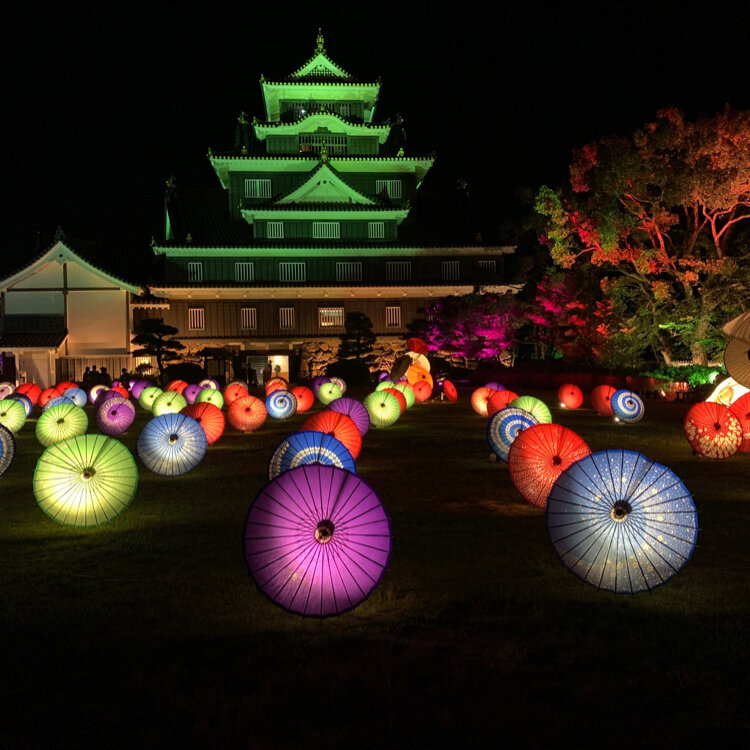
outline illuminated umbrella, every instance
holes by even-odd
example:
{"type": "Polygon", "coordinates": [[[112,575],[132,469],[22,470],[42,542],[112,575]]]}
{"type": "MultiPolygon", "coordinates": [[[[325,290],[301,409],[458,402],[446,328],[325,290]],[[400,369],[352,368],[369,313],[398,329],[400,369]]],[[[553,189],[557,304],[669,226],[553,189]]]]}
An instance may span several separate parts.
{"type": "Polygon", "coordinates": [[[325,376],[315,376],[311,381],[310,385],[312,392],[317,396],[318,389],[325,383],[330,382],[329,378],[325,376]]]}
{"type": "Polygon", "coordinates": [[[130,400],[123,397],[115,397],[104,402],[96,411],[95,419],[98,428],[104,435],[113,436],[121,434],[128,430],[135,420],[136,410],[134,405],[130,400]]]}
{"type": "Polygon", "coordinates": [[[427,401],[432,394],[432,386],[426,381],[422,380],[411,385],[413,389],[416,401],[421,403],[427,401]]]}
{"type": "Polygon", "coordinates": [[[292,392],[287,390],[277,390],[268,395],[265,401],[265,404],[268,415],[275,419],[285,419],[291,416],[296,412],[297,406],[296,398],[292,392]]]}
{"type": "Polygon", "coordinates": [[[45,411],[54,406],[62,404],[72,404],[74,403],[71,399],[66,396],[57,396],[56,398],[52,399],[46,403],[42,410],[45,411]]]}
{"type": "Polygon", "coordinates": [[[184,390],[182,394],[186,400],[188,404],[193,404],[198,394],[203,390],[200,385],[196,384],[192,384],[187,386],[184,390]]]}
{"type": "Polygon", "coordinates": [[[528,428],[539,423],[537,419],[530,413],[520,408],[512,407],[506,407],[493,415],[489,420],[487,430],[487,436],[489,444],[495,455],[499,457],[502,461],[507,462],[510,448],[519,433],[528,428]]]}
{"type": "Polygon", "coordinates": [[[207,438],[201,426],[195,419],[183,414],[168,413],[153,418],[146,423],[138,438],[137,449],[141,461],[154,473],[165,476],[178,476],[193,470],[204,458],[207,448],[207,438]]]}
{"type": "Polygon", "coordinates": [[[567,383],[560,386],[557,393],[560,404],[566,408],[571,409],[577,409],[583,404],[583,393],[580,387],[574,384],[567,383]]]}
{"type": "Polygon", "coordinates": [[[235,400],[228,409],[227,414],[227,419],[231,425],[237,430],[244,432],[248,432],[255,431],[264,424],[267,419],[268,413],[264,401],[252,395],[249,395],[235,400]]]}
{"type": "Polygon", "coordinates": [[[122,385],[118,383],[113,383],[110,390],[120,395],[125,398],[129,398],[130,395],[128,390],[122,385]]]}
{"type": "Polygon", "coordinates": [[[520,396],[509,402],[509,406],[522,409],[532,414],[539,423],[548,423],[552,422],[552,416],[550,410],[544,402],[537,398],[530,396],[520,396]]]}
{"type": "Polygon", "coordinates": [[[305,386],[296,386],[291,389],[291,392],[297,400],[297,412],[304,412],[310,409],[314,402],[315,397],[311,389],[305,386]]]}
{"type": "Polygon", "coordinates": [[[731,404],[729,408],[732,414],[740,423],[743,435],[743,440],[739,449],[740,452],[750,452],[750,393],[747,393],[731,404]]]}
{"type": "Polygon", "coordinates": [[[6,381],[0,383],[0,400],[5,399],[15,391],[15,385],[11,383],[6,381]]]}
{"type": "Polygon", "coordinates": [[[33,408],[33,404],[31,399],[27,395],[15,392],[6,398],[9,400],[17,402],[21,404],[24,410],[26,418],[30,415],[33,408]]]}
{"type": "Polygon", "coordinates": [[[48,388],[41,391],[37,402],[41,408],[44,408],[47,402],[56,397],[60,396],[62,394],[55,388],[48,388]]]}
{"type": "Polygon", "coordinates": [[[750,310],[733,319],[723,326],[722,330],[727,336],[745,341],[750,343],[750,310]]]}
{"type": "Polygon", "coordinates": [[[27,396],[32,401],[32,406],[36,405],[42,390],[40,386],[32,382],[28,382],[20,385],[15,389],[15,393],[27,396]]]}
{"type": "Polygon", "coordinates": [[[423,340],[419,338],[414,337],[407,340],[406,345],[408,350],[416,353],[425,355],[429,352],[427,343],[423,340]]]}
{"type": "Polygon", "coordinates": [[[209,388],[204,388],[196,397],[194,403],[210,403],[221,409],[224,404],[224,399],[220,390],[209,388]]]}
{"type": "Polygon", "coordinates": [[[602,416],[613,416],[614,414],[611,405],[611,398],[617,390],[609,385],[600,385],[593,388],[590,399],[592,406],[597,413],[602,416]]]}
{"type": "Polygon", "coordinates": [[[355,462],[348,449],[338,440],[333,436],[317,431],[312,430],[294,433],[281,442],[274,451],[269,462],[268,473],[269,479],[273,479],[280,474],[302,465],[314,463],[332,465],[356,473],[356,467],[355,462]]]}
{"type": "Polygon", "coordinates": [[[354,422],[362,437],[368,432],[370,425],[370,416],[365,406],[358,400],[348,397],[342,397],[341,399],[337,399],[328,406],[328,410],[344,414],[350,417],[354,422]]]}
{"type": "Polygon", "coordinates": [[[743,434],[740,422],[732,413],[729,408],[719,403],[701,402],[694,405],[688,410],[683,425],[686,438],[695,452],[702,456],[712,459],[724,459],[729,458],[737,452],[742,444],[743,434]]]}
{"type": "Polygon", "coordinates": [[[247,387],[240,383],[236,382],[228,385],[223,394],[225,403],[228,407],[235,400],[240,397],[250,395],[247,387]]]}
{"type": "Polygon", "coordinates": [[[309,430],[316,430],[336,437],[350,452],[355,460],[361,451],[362,437],[354,421],[347,415],[328,410],[324,410],[307,418],[300,428],[300,431],[309,430]]]}
{"type": "Polygon", "coordinates": [[[164,391],[172,391],[181,394],[189,384],[186,381],[178,379],[169,382],[165,387],[164,391]]]}
{"type": "Polygon", "coordinates": [[[119,398],[123,396],[117,391],[110,389],[105,389],[100,391],[96,396],[94,403],[95,408],[97,408],[103,404],[106,400],[113,398],[119,398]]]}
{"type": "Polygon", "coordinates": [[[470,401],[473,410],[481,416],[488,416],[488,402],[490,398],[495,392],[492,388],[480,387],[475,389],[472,393],[470,401]]]}
{"type": "Polygon", "coordinates": [[[396,359],[390,373],[390,380],[395,383],[405,376],[408,369],[413,363],[412,358],[407,354],[396,359]]]}
{"type": "Polygon", "coordinates": [[[90,403],[94,404],[101,393],[103,393],[109,390],[106,385],[102,384],[96,384],[89,390],[88,397],[90,403]]]}
{"type": "Polygon", "coordinates": [[[333,381],[321,385],[317,392],[317,398],[322,404],[326,405],[343,396],[342,390],[333,381]]]}
{"type": "Polygon", "coordinates": [[[416,399],[413,388],[409,383],[400,382],[395,385],[394,389],[402,394],[406,402],[406,408],[409,409],[416,403],[416,399]]]}
{"type": "Polygon", "coordinates": [[[65,391],[71,388],[76,388],[78,387],[77,383],[70,381],[63,381],[56,384],[54,388],[58,391],[58,395],[64,395],[65,391]]]}
{"type": "Polygon", "coordinates": [[[37,421],[35,432],[37,438],[43,446],[48,447],[63,440],[84,434],[88,427],[88,417],[85,411],[71,402],[67,404],[60,404],[42,412],[37,421]]]}
{"type": "Polygon", "coordinates": [[[377,381],[380,382],[384,380],[389,380],[390,376],[389,372],[385,371],[379,371],[377,374],[377,381]]]}
{"type": "Polygon", "coordinates": [[[704,400],[710,402],[717,402],[729,407],[737,400],[745,394],[750,393],[750,389],[740,384],[735,380],[729,376],[718,383],[710,395],[704,400]]]}
{"type": "Polygon", "coordinates": [[[546,423],[530,427],[520,433],[512,443],[508,457],[510,478],[527,501],[543,509],[545,507],[550,489],[560,474],[573,463],[591,452],[587,444],[573,431],[558,424],[546,423]]]}
{"type": "Polygon", "coordinates": [[[285,379],[280,377],[272,377],[266,382],[264,387],[266,396],[273,392],[277,390],[288,390],[289,386],[289,382],[285,379]]]}
{"type": "Polygon", "coordinates": [[[259,493],[250,509],[245,530],[245,554],[250,574],[262,592],[284,609],[303,616],[324,617],[340,614],[358,605],[367,598],[385,574],[391,551],[390,523],[382,504],[370,486],[355,474],[334,466],[312,464],[295,468],[276,477],[259,493]]]}
{"type": "MultiPolygon", "coordinates": [[[[4,427],[12,433],[16,433],[22,428],[26,421],[27,417],[27,413],[24,405],[18,399],[10,398],[0,400],[0,425],[4,427]]],[[[15,392],[12,396],[16,396],[15,392]]]]}
{"type": "Polygon", "coordinates": [[[400,414],[402,414],[406,411],[407,407],[406,399],[402,393],[395,388],[387,388],[389,389],[384,389],[383,393],[389,393],[395,397],[398,401],[400,410],[400,414]]]}
{"type": "Polygon", "coordinates": [[[444,394],[449,401],[453,402],[457,401],[458,395],[457,390],[455,386],[452,382],[448,380],[444,380],[442,384],[444,394]]]}
{"type": "Polygon", "coordinates": [[[203,389],[219,389],[219,383],[214,377],[209,377],[199,381],[198,385],[203,389]]]}
{"type": "Polygon", "coordinates": [[[87,393],[83,389],[76,387],[66,389],[63,393],[62,396],[71,400],[79,407],[84,407],[88,401],[87,393]]]}
{"type": "Polygon", "coordinates": [[[390,426],[396,422],[400,416],[401,410],[398,400],[392,394],[387,391],[374,391],[364,398],[363,403],[368,413],[371,425],[377,428],[385,428],[390,426]]]}
{"type": "Polygon", "coordinates": [[[506,390],[505,386],[500,383],[496,381],[489,381],[491,382],[485,383],[485,387],[490,388],[495,391],[502,391],[506,390]]]}
{"type": "Polygon", "coordinates": [[[199,423],[205,434],[207,442],[209,446],[216,442],[220,438],[224,431],[225,427],[225,418],[223,412],[217,407],[210,403],[194,403],[196,404],[187,405],[182,409],[181,413],[192,418],[199,423]]]}
{"type": "Polygon", "coordinates": [[[375,388],[376,391],[379,391],[395,387],[396,383],[389,379],[383,379],[378,382],[375,388]]]}
{"type": "Polygon", "coordinates": [[[133,499],[138,485],[138,470],[131,452],[116,439],[102,435],[89,434],[77,436],[53,445],[45,450],[37,463],[33,479],[33,490],[39,506],[50,518],[64,525],[88,528],[108,523],[123,512],[133,499]]]}
{"type": "Polygon", "coordinates": [[[431,367],[428,359],[425,355],[412,352],[407,352],[407,354],[411,359],[413,365],[416,365],[429,372],[431,371],[431,367]]]}
{"type": "Polygon", "coordinates": [[[641,420],[644,414],[645,408],[643,401],[637,394],[627,389],[619,389],[612,396],[610,402],[614,415],[619,421],[628,424],[637,422],[641,420]]]}
{"type": "Polygon", "coordinates": [[[727,371],[737,382],[746,387],[750,387],[750,342],[739,338],[731,338],[724,352],[724,364],[727,371]]]}
{"type": "Polygon", "coordinates": [[[546,511],[546,521],[549,537],[556,552],[565,566],[581,579],[599,589],[632,594],[652,589],[668,580],[681,570],[690,557],[695,546],[698,526],[696,509],[690,494],[682,482],[672,471],[637,452],[625,450],[608,450],[594,453],[575,462],[560,475],[550,491],[546,511]]]}
{"type": "Polygon", "coordinates": [[[330,376],[330,382],[338,386],[341,391],[342,395],[346,392],[347,388],[346,383],[343,378],[334,376],[330,376]]]}
{"type": "Polygon", "coordinates": [[[434,382],[432,376],[428,370],[418,365],[413,364],[407,369],[406,376],[408,382],[413,385],[421,381],[425,381],[429,384],[430,388],[434,388],[434,382]]]}
{"type": "Polygon", "coordinates": [[[0,476],[2,476],[9,467],[14,458],[16,450],[16,445],[13,433],[5,427],[0,424],[0,476]]]}
{"type": "Polygon", "coordinates": [[[162,395],[163,391],[159,388],[155,386],[150,386],[143,390],[138,400],[140,406],[147,411],[152,411],[153,405],[157,398],[162,395]]]}
{"type": "Polygon", "coordinates": [[[178,413],[187,405],[187,401],[177,390],[172,391],[165,391],[158,395],[153,401],[151,411],[154,416],[158,416],[169,413],[178,413]]]}
{"type": "Polygon", "coordinates": [[[520,397],[514,392],[506,389],[501,391],[494,391],[490,393],[486,403],[488,416],[492,416],[498,411],[507,407],[511,402],[520,397]]]}
{"type": "Polygon", "coordinates": [[[134,398],[138,400],[143,390],[151,385],[149,381],[143,379],[134,381],[130,388],[130,395],[134,398]]]}

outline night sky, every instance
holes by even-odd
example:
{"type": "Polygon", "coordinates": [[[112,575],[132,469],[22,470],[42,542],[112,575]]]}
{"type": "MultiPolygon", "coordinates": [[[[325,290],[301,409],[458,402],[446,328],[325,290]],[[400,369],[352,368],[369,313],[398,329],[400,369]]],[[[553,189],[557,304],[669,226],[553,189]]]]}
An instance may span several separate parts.
{"type": "Polygon", "coordinates": [[[632,3],[560,4],[552,11],[537,3],[326,3],[324,12],[299,3],[280,4],[274,12],[257,3],[245,3],[241,12],[219,2],[188,10],[176,3],[137,12],[135,4],[5,2],[0,44],[3,98],[0,249],[8,264],[49,240],[58,224],[70,235],[107,243],[119,252],[149,253],[149,238],[161,235],[163,183],[173,173],[183,189],[218,185],[205,157],[206,151],[231,148],[238,111],[261,116],[260,73],[271,79],[290,74],[312,54],[318,27],[322,27],[330,57],[361,80],[383,79],[376,120],[400,113],[406,121],[407,155],[437,151],[438,161],[422,187],[426,196],[454,196],[457,177],[466,177],[480,224],[490,238],[519,219],[518,195],[526,189],[564,181],[572,149],[603,134],[631,131],[665,105],[679,106],[691,118],[715,113],[727,102],[739,109],[750,108],[750,48],[746,39],[750,14],[735,3],[692,9],[683,3],[632,3]]]}

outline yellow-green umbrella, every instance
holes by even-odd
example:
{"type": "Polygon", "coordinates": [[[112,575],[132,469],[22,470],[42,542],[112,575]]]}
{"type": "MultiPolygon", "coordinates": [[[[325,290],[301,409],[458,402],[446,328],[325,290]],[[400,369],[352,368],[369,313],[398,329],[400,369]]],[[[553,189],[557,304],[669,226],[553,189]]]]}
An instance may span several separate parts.
{"type": "Polygon", "coordinates": [[[0,401],[0,424],[13,433],[18,432],[25,423],[27,416],[26,410],[20,401],[8,398],[0,401]]]}
{"type": "Polygon", "coordinates": [[[154,416],[158,416],[169,413],[178,413],[188,405],[186,398],[176,391],[164,391],[154,399],[151,410],[154,416]]]}
{"type": "Polygon", "coordinates": [[[38,419],[35,432],[38,440],[43,446],[48,447],[63,440],[76,436],[84,434],[88,427],[88,417],[84,409],[71,402],[57,404],[43,411],[38,419]]]}

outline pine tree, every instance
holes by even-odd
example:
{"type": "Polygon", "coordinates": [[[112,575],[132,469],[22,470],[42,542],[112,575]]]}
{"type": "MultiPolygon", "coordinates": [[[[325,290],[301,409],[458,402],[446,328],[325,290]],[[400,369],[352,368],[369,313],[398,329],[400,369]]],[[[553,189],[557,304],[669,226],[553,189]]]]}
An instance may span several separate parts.
{"type": "Polygon", "coordinates": [[[182,356],[179,352],[187,347],[177,339],[172,338],[179,331],[175,327],[164,324],[162,319],[156,318],[145,318],[136,326],[136,334],[130,342],[141,347],[131,353],[136,357],[155,357],[160,379],[163,384],[165,370],[168,365],[182,360],[182,356]]]}

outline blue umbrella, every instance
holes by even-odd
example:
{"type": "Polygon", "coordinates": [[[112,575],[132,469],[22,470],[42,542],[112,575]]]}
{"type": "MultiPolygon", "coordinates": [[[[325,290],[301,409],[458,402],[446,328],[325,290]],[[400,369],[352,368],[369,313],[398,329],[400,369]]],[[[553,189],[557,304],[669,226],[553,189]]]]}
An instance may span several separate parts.
{"type": "Polygon", "coordinates": [[[355,461],[348,449],[335,437],[319,431],[305,430],[291,435],[280,443],[275,450],[269,462],[268,473],[269,479],[273,479],[280,474],[298,466],[315,463],[336,466],[356,474],[355,461]]]}
{"type": "Polygon", "coordinates": [[[265,404],[268,415],[275,419],[284,419],[294,414],[297,408],[297,401],[296,397],[291,391],[285,390],[277,390],[268,395],[265,401],[265,404]]]}
{"type": "Polygon", "coordinates": [[[140,434],[137,443],[138,455],[147,468],[157,474],[165,476],[175,476],[187,473],[193,469],[201,462],[207,451],[207,439],[204,431],[198,421],[182,413],[168,413],[156,417],[147,422],[140,434]]]}
{"type": "Polygon", "coordinates": [[[62,393],[63,397],[70,399],[79,407],[84,407],[88,402],[88,397],[84,389],[78,388],[68,388],[62,393]]]}
{"type": "Polygon", "coordinates": [[[635,393],[627,389],[619,389],[611,397],[610,404],[615,416],[620,422],[627,423],[635,423],[641,420],[644,414],[645,408],[642,399],[635,393]]]}
{"type": "Polygon", "coordinates": [[[42,408],[43,413],[54,406],[62,404],[70,404],[72,403],[76,405],[74,401],[66,396],[58,396],[46,402],[42,408]]]}
{"type": "Polygon", "coordinates": [[[507,407],[494,413],[488,422],[487,433],[487,439],[494,453],[503,461],[507,463],[510,447],[520,432],[534,425],[539,424],[538,420],[530,413],[518,407],[507,407]]]}
{"type": "Polygon", "coordinates": [[[2,476],[9,467],[13,460],[16,450],[16,445],[13,433],[0,424],[0,476],[2,476]]]}
{"type": "Polygon", "coordinates": [[[547,499],[546,520],[549,537],[558,555],[569,570],[594,587],[620,593],[635,593],[653,588],[665,582],[680,571],[692,554],[697,536],[697,513],[691,496],[680,479],[669,469],[634,451],[607,450],[591,454],[570,465],[556,480],[547,499]]]}
{"type": "Polygon", "coordinates": [[[33,403],[31,399],[24,394],[16,393],[15,392],[8,396],[7,395],[7,399],[18,401],[22,404],[25,410],[27,418],[30,415],[33,407],[33,403]]]}

